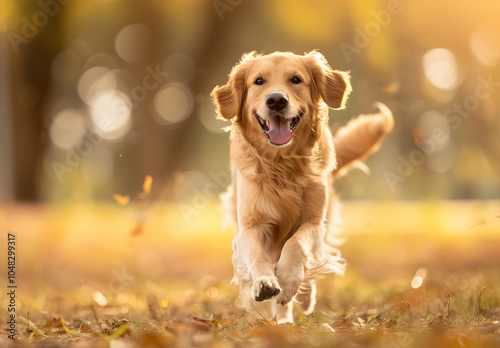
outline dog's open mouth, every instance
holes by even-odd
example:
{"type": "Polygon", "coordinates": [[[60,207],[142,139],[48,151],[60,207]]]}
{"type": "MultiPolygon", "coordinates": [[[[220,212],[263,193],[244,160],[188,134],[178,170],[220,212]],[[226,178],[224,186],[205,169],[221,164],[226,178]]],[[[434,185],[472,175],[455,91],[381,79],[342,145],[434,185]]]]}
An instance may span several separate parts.
{"type": "Polygon", "coordinates": [[[257,113],[254,114],[260,125],[263,131],[268,137],[268,141],[275,145],[285,145],[291,140],[293,131],[295,130],[303,114],[304,113],[300,112],[296,117],[290,119],[279,116],[272,116],[271,120],[265,120],[260,117],[257,113]]]}

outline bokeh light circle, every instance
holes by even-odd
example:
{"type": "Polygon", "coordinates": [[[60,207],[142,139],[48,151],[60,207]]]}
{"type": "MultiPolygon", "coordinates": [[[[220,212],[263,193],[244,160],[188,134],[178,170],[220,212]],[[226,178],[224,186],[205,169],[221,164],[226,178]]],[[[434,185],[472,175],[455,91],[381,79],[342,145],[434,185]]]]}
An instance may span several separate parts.
{"type": "Polygon", "coordinates": [[[58,147],[64,149],[70,149],[76,146],[80,141],[84,135],[85,131],[85,121],[83,116],[77,109],[64,109],[55,115],[51,123],[49,131],[51,142],[58,147]]]}
{"type": "Polygon", "coordinates": [[[94,66],[83,73],[80,78],[77,85],[77,91],[80,97],[86,104],[91,105],[93,104],[94,100],[102,91],[107,90],[114,90],[117,86],[117,80],[114,74],[108,68],[101,66],[94,66]]]}
{"type": "Polygon", "coordinates": [[[119,31],[115,39],[115,49],[120,58],[128,62],[135,62],[141,59],[149,50],[151,42],[151,35],[149,29],[143,24],[139,23],[135,23],[126,26],[119,31]]]}
{"type": "Polygon", "coordinates": [[[441,151],[449,145],[451,138],[451,131],[448,120],[440,113],[434,110],[429,110],[421,115],[418,119],[416,126],[420,133],[422,143],[420,146],[426,151],[428,155],[441,151]]]}
{"type": "Polygon", "coordinates": [[[109,90],[100,93],[93,101],[90,110],[90,116],[93,123],[98,130],[102,132],[104,139],[113,140],[121,138],[129,131],[131,123],[131,102],[128,96],[119,91],[109,90]]]}
{"type": "Polygon", "coordinates": [[[154,108],[159,118],[159,122],[165,124],[175,124],[183,121],[192,113],[194,106],[194,97],[189,87],[181,84],[168,84],[155,95],[154,102],[154,108]]]}
{"type": "Polygon", "coordinates": [[[456,88],[458,84],[458,79],[457,62],[455,56],[448,50],[441,48],[436,48],[426,52],[423,57],[423,65],[425,76],[433,86],[443,90],[451,90],[456,88]]]}
{"type": "Polygon", "coordinates": [[[489,31],[481,29],[473,32],[470,36],[469,42],[470,48],[473,54],[477,61],[484,65],[489,66],[496,66],[500,58],[500,44],[497,37],[489,31]]]}

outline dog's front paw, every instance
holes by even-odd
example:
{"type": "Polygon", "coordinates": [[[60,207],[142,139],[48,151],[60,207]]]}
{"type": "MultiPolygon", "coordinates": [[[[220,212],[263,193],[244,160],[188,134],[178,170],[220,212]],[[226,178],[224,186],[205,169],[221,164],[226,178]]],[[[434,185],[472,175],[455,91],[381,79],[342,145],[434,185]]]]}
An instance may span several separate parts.
{"type": "Polygon", "coordinates": [[[270,299],[278,294],[282,291],[276,278],[261,277],[254,281],[252,286],[251,293],[253,298],[257,301],[262,301],[270,299]]]}
{"type": "Polygon", "coordinates": [[[280,283],[283,289],[283,291],[276,297],[276,301],[278,304],[285,305],[291,301],[297,295],[301,282],[301,280],[296,278],[291,278],[285,281],[280,280],[280,283]]]}
{"type": "Polygon", "coordinates": [[[291,301],[297,294],[301,284],[304,278],[304,270],[300,268],[293,269],[293,267],[279,267],[282,265],[278,264],[276,275],[279,281],[282,291],[276,298],[277,304],[285,305],[291,301]]]}

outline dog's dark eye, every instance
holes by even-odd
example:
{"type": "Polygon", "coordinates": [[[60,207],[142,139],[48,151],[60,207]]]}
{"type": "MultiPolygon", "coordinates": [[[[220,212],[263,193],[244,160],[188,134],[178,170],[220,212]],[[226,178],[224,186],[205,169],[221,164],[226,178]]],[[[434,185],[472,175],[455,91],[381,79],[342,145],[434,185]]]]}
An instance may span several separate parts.
{"type": "Polygon", "coordinates": [[[254,83],[257,85],[263,85],[264,81],[262,78],[257,78],[254,83]]]}
{"type": "Polygon", "coordinates": [[[294,76],[291,80],[292,83],[297,84],[301,83],[302,82],[301,79],[296,76],[294,76]]]}

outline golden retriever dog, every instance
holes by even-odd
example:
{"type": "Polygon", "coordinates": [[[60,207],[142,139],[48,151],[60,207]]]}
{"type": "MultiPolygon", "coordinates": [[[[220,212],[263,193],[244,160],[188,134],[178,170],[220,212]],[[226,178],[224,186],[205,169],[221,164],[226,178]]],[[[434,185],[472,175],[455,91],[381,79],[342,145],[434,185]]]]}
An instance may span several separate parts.
{"type": "Polygon", "coordinates": [[[379,113],[360,116],[352,120],[333,137],[329,125],[328,108],[339,109],[344,107],[351,90],[348,73],[332,69],[323,55],[316,51],[303,55],[279,52],[268,55],[260,55],[254,52],[244,55],[239,63],[233,68],[225,85],[214,87],[212,94],[220,117],[233,120],[230,129],[230,156],[232,171],[232,183],[223,197],[223,207],[236,223],[237,234],[233,241],[233,263],[235,274],[233,281],[239,284],[241,301],[247,310],[255,310],[259,301],[272,300],[273,314],[278,323],[293,321],[292,299],[299,303],[307,315],[314,311],[317,279],[326,274],[343,274],[346,265],[338,250],[327,244],[327,232],[332,221],[332,208],[335,197],[332,186],[333,179],[341,170],[362,159],[377,149],[385,135],[393,128],[392,114],[385,105],[378,103],[379,113]]]}

